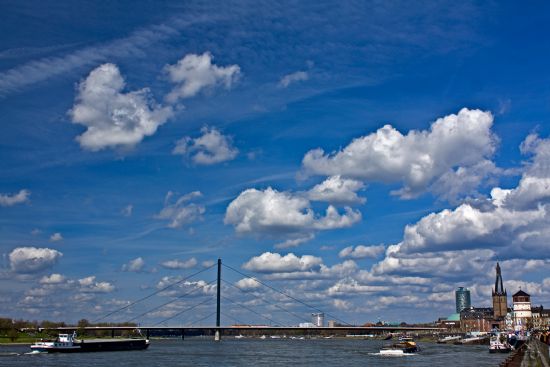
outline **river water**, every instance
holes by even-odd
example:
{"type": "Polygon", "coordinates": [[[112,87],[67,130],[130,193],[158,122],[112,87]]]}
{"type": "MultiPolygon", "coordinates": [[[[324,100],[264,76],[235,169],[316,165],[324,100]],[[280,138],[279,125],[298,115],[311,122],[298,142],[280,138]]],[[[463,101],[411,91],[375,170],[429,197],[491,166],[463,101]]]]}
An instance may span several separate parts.
{"type": "Polygon", "coordinates": [[[142,351],[60,354],[26,354],[30,350],[28,346],[18,345],[0,346],[0,366],[66,367],[71,366],[85,367],[90,366],[114,367],[161,366],[166,367],[189,366],[356,366],[423,366],[427,367],[444,366],[497,366],[507,355],[490,354],[487,346],[467,346],[441,345],[433,343],[419,343],[421,350],[418,354],[394,357],[382,356],[378,354],[381,346],[388,342],[377,340],[331,339],[310,339],[302,340],[280,339],[236,339],[227,337],[217,344],[210,339],[195,338],[162,340],[152,340],[149,349],[142,351]]]}

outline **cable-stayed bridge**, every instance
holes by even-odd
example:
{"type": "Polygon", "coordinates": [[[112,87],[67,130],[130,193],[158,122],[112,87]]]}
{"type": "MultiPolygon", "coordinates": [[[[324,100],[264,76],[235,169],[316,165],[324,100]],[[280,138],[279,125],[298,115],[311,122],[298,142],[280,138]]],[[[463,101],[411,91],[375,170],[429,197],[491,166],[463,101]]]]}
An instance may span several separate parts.
{"type": "Polygon", "coordinates": [[[40,329],[63,331],[85,330],[90,331],[110,330],[113,337],[117,331],[138,329],[145,332],[148,338],[151,331],[179,330],[183,339],[186,330],[191,330],[214,334],[214,339],[219,341],[223,333],[238,331],[269,332],[281,332],[302,331],[309,335],[313,335],[328,331],[336,331],[352,333],[373,333],[419,331],[437,331],[445,329],[433,327],[377,326],[355,326],[315,306],[258,279],[250,276],[228,265],[223,264],[220,258],[217,263],[196,272],[180,280],[171,283],[145,296],[107,313],[91,322],[99,323],[126,312],[131,308],[158,295],[165,294],[176,287],[181,285],[200,274],[217,267],[217,276],[213,281],[198,283],[190,290],[169,300],[125,320],[128,326],[72,326],[40,329]],[[272,302],[263,297],[258,301],[300,320],[309,322],[309,319],[281,305],[290,302],[294,304],[298,304],[315,313],[322,313],[338,323],[338,326],[329,327],[319,326],[297,326],[285,325],[273,319],[272,315],[266,315],[243,303],[222,294],[222,284],[229,288],[245,293],[245,291],[231,282],[222,279],[222,266],[226,269],[235,273],[274,293],[285,302],[272,302]],[[176,302],[189,299],[198,291],[216,288],[216,295],[210,294],[202,300],[175,312],[162,320],[151,324],[130,324],[168,308],[176,302]],[[222,312],[221,305],[223,300],[225,304],[245,310],[266,321],[266,325],[252,325],[236,319],[235,316],[222,312]],[[173,320],[202,306],[215,303],[216,307],[214,311],[190,323],[177,325],[173,320]],[[221,324],[221,315],[235,322],[230,326],[225,326],[221,324]],[[207,325],[204,321],[215,316],[215,325],[207,325]]]}

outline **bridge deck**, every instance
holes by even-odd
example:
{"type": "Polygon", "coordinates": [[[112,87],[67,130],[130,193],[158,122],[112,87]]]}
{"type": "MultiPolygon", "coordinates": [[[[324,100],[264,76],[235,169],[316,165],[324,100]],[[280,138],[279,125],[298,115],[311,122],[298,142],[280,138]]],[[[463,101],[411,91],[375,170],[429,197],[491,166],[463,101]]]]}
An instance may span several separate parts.
{"type": "Polygon", "coordinates": [[[40,331],[45,330],[70,331],[79,329],[84,330],[132,330],[136,329],[149,330],[169,330],[174,329],[197,330],[265,330],[274,331],[279,330],[283,331],[288,330],[336,330],[363,331],[385,331],[389,332],[394,331],[443,331],[448,329],[436,327],[410,327],[402,326],[396,327],[386,326],[376,327],[354,326],[319,327],[278,326],[239,325],[225,326],[187,326],[183,325],[165,326],[92,326],[84,327],[72,326],[52,328],[39,328],[40,331]]]}

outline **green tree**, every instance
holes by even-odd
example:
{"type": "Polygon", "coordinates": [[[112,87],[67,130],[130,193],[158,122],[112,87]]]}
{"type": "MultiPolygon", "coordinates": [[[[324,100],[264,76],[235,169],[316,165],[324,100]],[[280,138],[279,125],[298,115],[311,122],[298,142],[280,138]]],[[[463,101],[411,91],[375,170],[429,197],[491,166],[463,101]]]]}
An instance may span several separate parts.
{"type": "Polygon", "coordinates": [[[90,326],[90,324],[88,320],[86,319],[82,319],[78,321],[77,326],[78,327],[77,332],[78,335],[82,336],[86,334],[86,332],[84,328],[90,326]]]}
{"type": "Polygon", "coordinates": [[[18,330],[14,328],[10,328],[8,331],[7,335],[9,339],[13,342],[17,339],[19,335],[18,330]]]}

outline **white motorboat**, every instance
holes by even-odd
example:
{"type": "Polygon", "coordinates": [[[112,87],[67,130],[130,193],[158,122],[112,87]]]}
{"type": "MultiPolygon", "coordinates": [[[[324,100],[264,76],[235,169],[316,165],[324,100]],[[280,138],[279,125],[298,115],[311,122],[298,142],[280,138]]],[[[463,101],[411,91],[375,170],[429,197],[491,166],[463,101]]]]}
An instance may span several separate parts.
{"type": "Polygon", "coordinates": [[[501,333],[495,333],[495,334],[491,336],[490,341],[489,352],[492,353],[507,353],[511,352],[512,348],[512,347],[509,343],[505,334],[501,333]]]}

